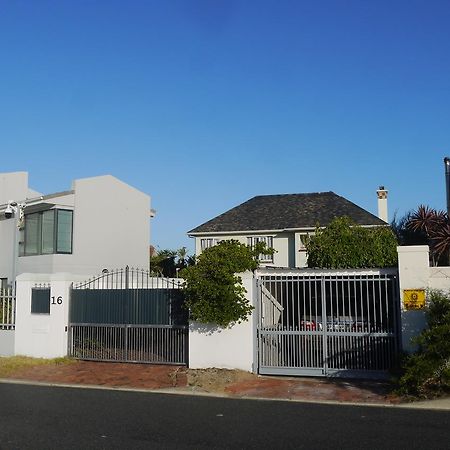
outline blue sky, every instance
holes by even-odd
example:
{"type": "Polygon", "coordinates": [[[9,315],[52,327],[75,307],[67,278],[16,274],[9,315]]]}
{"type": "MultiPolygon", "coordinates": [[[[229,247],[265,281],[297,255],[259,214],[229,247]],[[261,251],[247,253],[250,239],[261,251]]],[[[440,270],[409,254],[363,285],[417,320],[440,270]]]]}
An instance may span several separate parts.
{"type": "Polygon", "coordinates": [[[376,187],[384,184],[389,191],[389,212],[401,214],[423,203],[442,209],[446,208],[443,158],[450,155],[450,1],[402,1],[296,1],[230,0],[90,1],[0,0],[0,172],[28,170],[32,188],[45,193],[68,189],[73,179],[110,173],[150,195],[157,215],[152,225],[152,243],[161,248],[194,247],[185,232],[255,195],[266,194],[333,191],[376,214],[376,187]]]}

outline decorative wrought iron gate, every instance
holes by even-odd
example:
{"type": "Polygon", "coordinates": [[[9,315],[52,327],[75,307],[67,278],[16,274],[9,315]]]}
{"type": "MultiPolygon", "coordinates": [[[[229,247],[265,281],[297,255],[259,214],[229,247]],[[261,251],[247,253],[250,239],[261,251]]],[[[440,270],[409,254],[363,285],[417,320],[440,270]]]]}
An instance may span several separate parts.
{"type": "Polygon", "coordinates": [[[307,271],[285,274],[260,274],[258,280],[258,345],[259,373],[266,374],[333,376],[384,377],[389,369],[395,367],[398,356],[398,328],[399,314],[398,285],[396,271],[381,271],[323,272],[307,271]]]}
{"type": "Polygon", "coordinates": [[[81,359],[91,360],[170,364],[187,364],[188,356],[188,313],[183,307],[184,296],[181,287],[181,280],[151,277],[147,271],[127,268],[111,272],[107,272],[96,278],[72,286],[70,302],[69,322],[69,356],[81,359]]]}

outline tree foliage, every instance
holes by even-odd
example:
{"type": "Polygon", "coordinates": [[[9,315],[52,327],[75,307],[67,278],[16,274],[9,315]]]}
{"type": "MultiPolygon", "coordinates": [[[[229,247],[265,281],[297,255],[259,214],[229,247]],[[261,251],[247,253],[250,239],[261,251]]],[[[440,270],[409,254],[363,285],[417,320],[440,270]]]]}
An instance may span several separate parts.
{"type": "Polygon", "coordinates": [[[173,277],[177,276],[177,272],[191,265],[195,264],[195,257],[189,256],[186,247],[183,247],[177,250],[164,249],[162,250],[152,252],[150,256],[150,273],[156,276],[173,277]]]}
{"type": "Polygon", "coordinates": [[[263,243],[258,243],[252,248],[235,240],[227,240],[207,249],[197,257],[197,263],[193,266],[188,267],[181,272],[181,276],[185,279],[186,304],[190,310],[191,318],[202,323],[212,323],[224,327],[247,320],[253,308],[245,295],[246,291],[242,283],[242,278],[237,274],[251,270],[255,270],[258,266],[258,255],[274,253],[272,249],[267,249],[263,243]]]}
{"type": "Polygon", "coordinates": [[[450,393],[450,297],[441,291],[430,291],[427,312],[427,327],[414,341],[419,347],[417,352],[407,357],[404,364],[404,373],[399,382],[399,389],[401,393],[420,397],[431,397],[450,393]]]}
{"type": "Polygon", "coordinates": [[[375,268],[392,267],[397,264],[397,241],[395,235],[389,227],[373,227],[369,228],[360,226],[347,217],[337,217],[325,228],[316,227],[315,234],[307,239],[305,244],[308,255],[308,267],[313,268],[341,269],[348,268],[375,268]]]}

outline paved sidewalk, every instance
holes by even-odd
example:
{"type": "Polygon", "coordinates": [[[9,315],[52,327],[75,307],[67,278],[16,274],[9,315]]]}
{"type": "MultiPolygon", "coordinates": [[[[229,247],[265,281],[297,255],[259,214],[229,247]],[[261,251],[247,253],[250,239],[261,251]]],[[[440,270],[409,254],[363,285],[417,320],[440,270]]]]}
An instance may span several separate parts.
{"type": "Polygon", "coordinates": [[[22,370],[11,375],[8,379],[55,384],[100,386],[104,387],[168,391],[199,394],[221,395],[240,398],[284,399],[302,401],[356,403],[386,405],[398,404],[400,399],[389,393],[389,385],[385,382],[336,379],[258,376],[244,372],[215,369],[211,371],[192,371],[184,367],[160,365],[113,363],[78,361],[68,364],[43,365],[22,370]]]}

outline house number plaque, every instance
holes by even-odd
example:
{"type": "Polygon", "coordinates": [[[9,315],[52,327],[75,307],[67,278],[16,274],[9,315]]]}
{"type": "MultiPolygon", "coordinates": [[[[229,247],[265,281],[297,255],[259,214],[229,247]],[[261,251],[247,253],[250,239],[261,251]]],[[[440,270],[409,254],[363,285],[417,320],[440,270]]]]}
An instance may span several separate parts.
{"type": "Polygon", "coordinates": [[[60,305],[63,303],[63,299],[62,296],[58,296],[58,297],[53,296],[51,297],[52,301],[51,304],[54,305],[60,305]]]}

